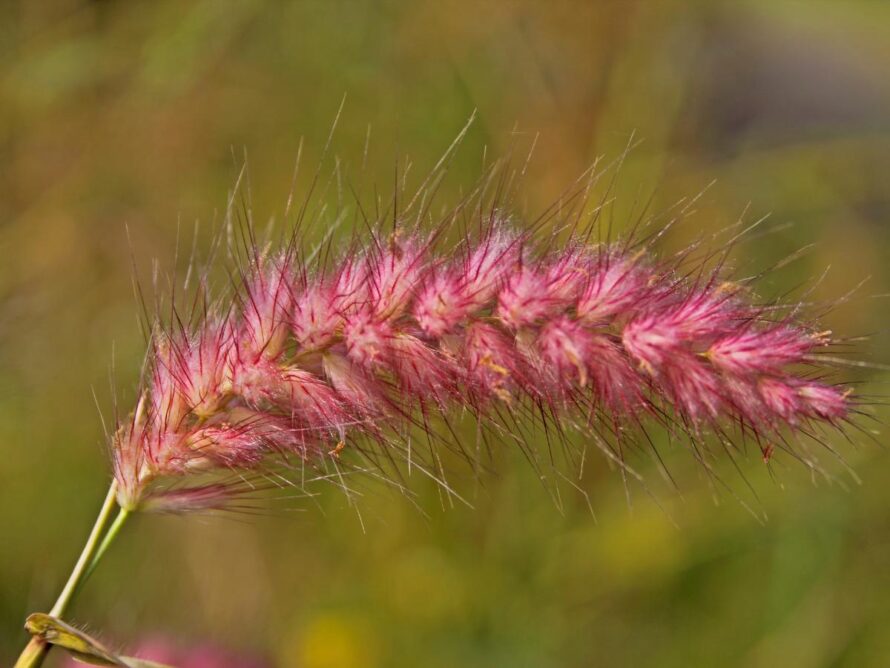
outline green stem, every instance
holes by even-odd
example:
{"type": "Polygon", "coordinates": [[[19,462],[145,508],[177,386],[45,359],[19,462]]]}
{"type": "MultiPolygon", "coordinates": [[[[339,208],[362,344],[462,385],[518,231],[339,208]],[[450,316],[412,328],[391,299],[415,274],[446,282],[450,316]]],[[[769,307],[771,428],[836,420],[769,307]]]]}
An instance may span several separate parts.
{"type": "Polygon", "coordinates": [[[83,577],[84,582],[90,576],[100,561],[107,550],[118,534],[129,515],[129,511],[124,508],[120,508],[113,522],[110,526],[89,565],[83,577]]]}
{"type": "MultiPolygon", "coordinates": [[[[102,540],[103,533],[110,519],[116,504],[117,482],[112,481],[98,516],[79,557],[63,589],[49,613],[53,617],[62,617],[78,588],[84,582],[119,531],[128,513],[122,508],[102,540]]],[[[19,658],[14,668],[39,668],[52,646],[40,638],[33,637],[19,658]]]]}
{"type": "Polygon", "coordinates": [[[50,611],[50,616],[61,617],[67,608],[76,590],[85,578],[87,570],[93,562],[99,543],[100,538],[116,504],[117,482],[113,481],[109,489],[102,507],[81,554],[72,571],[64,588],[50,611]]]}

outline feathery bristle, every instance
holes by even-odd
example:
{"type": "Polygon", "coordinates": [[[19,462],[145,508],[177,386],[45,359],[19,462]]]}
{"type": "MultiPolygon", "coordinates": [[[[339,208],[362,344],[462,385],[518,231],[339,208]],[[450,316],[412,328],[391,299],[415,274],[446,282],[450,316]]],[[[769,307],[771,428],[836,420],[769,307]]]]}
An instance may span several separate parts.
{"type": "Polygon", "coordinates": [[[813,349],[830,345],[830,338],[788,318],[777,322],[745,292],[703,267],[694,280],[646,252],[574,239],[558,250],[537,251],[530,235],[517,232],[497,216],[475,242],[468,237],[456,251],[438,250],[432,237],[396,230],[389,239],[376,239],[363,251],[352,251],[328,268],[303,266],[295,253],[254,252],[240,291],[229,305],[214,310],[193,327],[174,335],[158,327],[153,335],[147,380],[137,411],[117,432],[113,450],[122,506],[169,508],[213,505],[209,486],[197,487],[194,496],[180,488],[167,499],[153,499],[153,482],[213,469],[262,470],[271,455],[292,455],[305,460],[339,456],[344,443],[365,435],[386,448],[384,430],[425,423],[413,416],[464,408],[481,420],[521,405],[543,408],[548,416],[596,431],[601,420],[613,434],[640,425],[647,419],[680,425],[692,435],[708,427],[722,432],[726,424],[737,424],[766,443],[817,422],[839,427],[852,410],[848,390],[813,378],[813,349]]]}

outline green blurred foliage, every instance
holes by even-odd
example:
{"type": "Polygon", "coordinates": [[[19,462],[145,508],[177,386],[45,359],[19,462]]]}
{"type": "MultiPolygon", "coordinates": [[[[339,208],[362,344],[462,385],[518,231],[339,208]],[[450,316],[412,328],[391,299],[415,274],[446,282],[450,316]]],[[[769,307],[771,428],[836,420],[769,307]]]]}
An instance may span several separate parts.
{"type": "MultiPolygon", "coordinates": [[[[418,174],[431,167],[476,108],[479,115],[454,163],[445,194],[454,197],[479,177],[483,154],[499,156],[539,135],[521,205],[539,212],[600,154],[615,159],[633,136],[644,141],[626,159],[615,186],[617,229],[652,192],[655,213],[710,186],[667,247],[770,212],[767,233],[742,242],[736,252],[738,265],[764,267],[811,243],[810,253],[760,282],[765,296],[814,283],[811,300],[838,301],[825,325],[844,335],[872,335],[859,345],[863,358],[890,361],[886,298],[890,288],[890,4],[865,0],[462,2],[91,1],[57,0],[0,4],[0,620],[0,660],[8,662],[25,639],[20,626],[27,613],[49,607],[86,533],[109,479],[99,409],[111,420],[115,395],[126,412],[144,350],[130,276],[150,277],[154,257],[170,272],[175,249],[200,220],[199,245],[210,238],[246,152],[250,158],[251,207],[258,219],[282,215],[300,139],[305,136],[303,165],[317,165],[342,95],[348,96],[332,149],[354,174],[370,132],[362,195],[390,190],[396,161],[408,154],[418,174]]],[[[665,454],[680,489],[660,488],[654,500],[635,487],[628,505],[620,475],[597,462],[582,483],[596,518],[579,492],[555,501],[517,452],[498,455],[497,474],[455,481],[474,507],[443,503],[434,485],[415,480],[421,512],[400,495],[372,486],[355,507],[334,490],[257,518],[136,517],[69,616],[121,644],[158,633],[263,652],[281,667],[332,668],[387,666],[887,666],[890,660],[890,459],[862,434],[850,432],[855,445],[834,439],[864,484],[837,468],[841,484],[812,483],[792,461],[767,469],[754,453],[740,463],[744,479],[727,466],[728,489],[713,489],[679,444],[665,454]],[[734,493],[770,516],[765,524],[752,519],[734,493]]],[[[858,373],[869,393],[882,394],[880,374],[858,373]]]]}

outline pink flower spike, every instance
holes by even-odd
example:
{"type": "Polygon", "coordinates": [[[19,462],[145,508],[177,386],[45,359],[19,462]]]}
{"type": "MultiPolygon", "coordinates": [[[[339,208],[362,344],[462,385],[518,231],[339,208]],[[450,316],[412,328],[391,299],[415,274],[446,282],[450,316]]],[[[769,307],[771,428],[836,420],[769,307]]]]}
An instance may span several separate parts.
{"type": "Polygon", "coordinates": [[[678,409],[694,423],[704,420],[715,420],[724,408],[726,395],[719,378],[710,367],[695,356],[687,353],[676,353],[670,356],[670,361],[662,367],[659,380],[678,409]]]}
{"type": "Polygon", "coordinates": [[[296,341],[303,349],[316,350],[324,348],[333,341],[342,325],[341,300],[337,294],[335,286],[322,284],[307,287],[295,297],[291,322],[291,327],[296,341]]]}
{"type": "Polygon", "coordinates": [[[541,371],[551,374],[551,382],[559,389],[570,390],[576,387],[585,387],[588,383],[588,369],[591,358],[590,342],[591,333],[578,324],[563,316],[546,324],[540,331],[537,341],[537,347],[543,362],[541,371]]]}
{"type": "Polygon", "coordinates": [[[773,416],[790,425],[796,425],[802,416],[801,411],[802,405],[796,388],[787,382],[777,378],[765,377],[760,379],[758,386],[759,392],[767,409],[773,416]]]}
{"type": "Polygon", "coordinates": [[[669,303],[657,311],[656,317],[661,320],[661,326],[666,330],[672,331],[672,336],[685,341],[693,341],[734,332],[738,330],[742,322],[751,317],[750,309],[744,309],[736,300],[732,290],[729,286],[718,289],[693,290],[677,303],[669,303]]]}
{"type": "Polygon", "coordinates": [[[777,372],[787,365],[802,362],[812,349],[825,343],[824,339],[814,337],[799,329],[784,324],[764,329],[749,327],[729,334],[717,340],[711,345],[706,354],[711,363],[725,372],[740,375],[760,374],[777,372]]]}
{"type": "Polygon", "coordinates": [[[391,339],[393,335],[390,327],[384,322],[377,319],[368,311],[363,311],[350,318],[344,326],[343,334],[349,359],[359,366],[366,369],[371,370],[378,366],[387,364],[391,339]]]}
{"type": "Polygon", "coordinates": [[[237,357],[232,362],[230,368],[231,387],[234,394],[242,399],[247,406],[254,408],[263,407],[266,403],[274,401],[274,397],[281,392],[281,386],[282,380],[280,366],[275,362],[265,359],[254,360],[250,358],[237,357]]]}
{"type": "Polygon", "coordinates": [[[197,335],[192,336],[184,346],[183,355],[183,365],[179,377],[180,392],[193,413],[199,417],[209,417],[218,409],[227,392],[228,373],[234,352],[234,336],[228,320],[215,320],[211,319],[202,326],[197,335]]]}
{"type": "Polygon", "coordinates": [[[582,291],[587,277],[589,262],[588,253],[583,249],[571,249],[551,258],[546,270],[546,281],[550,297],[557,303],[564,305],[577,301],[582,291]]]}
{"type": "Polygon", "coordinates": [[[351,406],[362,415],[369,416],[376,416],[383,413],[385,404],[384,398],[385,394],[378,381],[357,367],[345,357],[336,353],[327,353],[323,358],[323,367],[325,375],[338,394],[351,406]]]}
{"type": "Polygon", "coordinates": [[[145,499],[141,506],[141,511],[177,514],[196,513],[222,509],[230,505],[234,499],[238,497],[239,490],[230,485],[219,483],[188,487],[157,490],[145,499]]]}
{"type": "Polygon", "coordinates": [[[436,274],[428,278],[428,282],[420,291],[415,303],[414,316],[425,333],[434,337],[439,337],[452,329],[465,318],[471,307],[471,301],[466,298],[463,280],[451,271],[436,274]]]}
{"type": "Polygon", "coordinates": [[[576,309],[578,319],[587,324],[600,323],[619,315],[629,315],[644,306],[646,297],[650,291],[647,284],[650,277],[639,265],[617,253],[601,250],[590,264],[589,275],[578,299],[576,309]]]}
{"type": "Polygon", "coordinates": [[[550,295],[548,282],[545,276],[532,268],[524,267],[509,278],[500,292],[498,299],[497,315],[505,324],[514,329],[534,324],[551,314],[558,307],[559,301],[550,295]]]}
{"type": "Polygon", "coordinates": [[[374,315],[381,319],[390,319],[398,317],[407,310],[418,287],[426,259],[424,250],[425,244],[416,239],[410,238],[393,244],[393,248],[382,251],[378,257],[368,263],[369,306],[374,315]]]}
{"type": "Polygon", "coordinates": [[[185,447],[195,458],[192,468],[201,468],[204,460],[219,466],[230,467],[248,467],[257,463],[267,454],[261,431],[248,421],[241,424],[222,423],[217,426],[210,426],[198,429],[189,436],[185,443],[185,447]]]}
{"type": "Polygon", "coordinates": [[[675,332],[659,324],[657,317],[651,315],[631,321],[624,329],[622,333],[622,345],[639,364],[644,371],[650,375],[657,375],[659,369],[663,367],[673,352],[680,344],[675,332]]]}
{"type": "Polygon", "coordinates": [[[723,389],[726,395],[725,399],[727,410],[747,427],[758,432],[764,433],[774,430],[780,423],[765,402],[758,387],[756,380],[746,377],[738,377],[724,374],[721,379],[723,389]]]}
{"type": "Polygon", "coordinates": [[[505,277],[516,265],[518,258],[518,244],[515,238],[498,231],[490,235],[464,260],[438,268],[430,272],[415,301],[414,316],[425,333],[434,337],[440,337],[473,314],[481,310],[494,298],[501,287],[505,277]]]}
{"type": "Polygon", "coordinates": [[[424,398],[434,398],[441,403],[457,392],[455,372],[449,360],[414,336],[406,333],[392,337],[388,352],[388,357],[393,372],[398,379],[400,388],[407,397],[424,398]]]}
{"type": "MultiPolygon", "coordinates": [[[[820,424],[841,428],[852,411],[847,389],[822,383],[833,357],[812,354],[817,346],[829,346],[828,334],[816,335],[790,317],[776,324],[765,318],[776,309],[755,303],[752,296],[702,269],[661,264],[654,258],[570,239],[563,249],[538,249],[529,235],[511,234],[495,219],[477,242],[468,236],[455,254],[437,253],[434,244],[448,235],[400,237],[398,230],[387,244],[375,240],[362,252],[358,241],[340,260],[294,270],[289,254],[255,262],[246,274],[243,288],[209,312],[200,323],[172,334],[157,326],[137,409],[115,432],[112,449],[122,505],[133,510],[194,472],[265,471],[279,457],[299,456],[311,466],[338,456],[343,444],[368,439],[380,449],[426,425],[430,415],[471,414],[497,431],[524,430],[515,420],[530,418],[560,433],[572,426],[606,442],[627,439],[650,417],[699,437],[708,429],[724,438],[735,428],[758,439],[775,439],[820,424]]],[[[201,506],[201,492],[192,503],[183,497],[180,507],[201,506]]],[[[181,503],[170,496],[167,508],[181,503]]]]}
{"type": "Polygon", "coordinates": [[[516,271],[519,265],[520,249],[518,237],[503,229],[500,223],[496,223],[494,227],[471,253],[465,263],[459,266],[458,278],[462,281],[462,298],[468,302],[468,312],[473,312],[481,308],[496,296],[507,276],[516,271]]]}
{"type": "Polygon", "coordinates": [[[496,397],[504,401],[510,401],[513,393],[525,385],[525,365],[514,344],[513,339],[492,324],[476,323],[468,327],[463,345],[462,362],[466,366],[467,381],[470,387],[486,398],[496,397]]]}
{"type": "Polygon", "coordinates": [[[831,386],[813,382],[807,382],[800,385],[798,389],[798,394],[801,400],[803,413],[809,418],[827,420],[831,422],[836,422],[845,418],[849,412],[848,399],[849,391],[843,391],[831,386]]]}
{"type": "Polygon", "coordinates": [[[178,429],[188,412],[189,408],[181,390],[183,383],[183,352],[180,345],[165,332],[157,332],[152,338],[152,353],[150,401],[148,411],[149,426],[156,434],[178,429]]]}
{"type": "Polygon", "coordinates": [[[350,415],[343,402],[331,386],[311,373],[295,367],[291,367],[281,371],[281,388],[276,397],[282,410],[288,410],[294,418],[306,423],[309,429],[319,434],[335,434],[341,441],[345,436],[346,430],[357,423],[350,415]]]}
{"type": "Polygon", "coordinates": [[[258,267],[253,267],[245,280],[243,316],[238,341],[239,353],[255,360],[260,358],[275,359],[281,354],[287,337],[293,296],[291,282],[292,268],[290,258],[281,257],[274,260],[261,260],[258,267]]]}
{"type": "Polygon", "coordinates": [[[590,339],[587,346],[588,360],[588,368],[598,400],[602,406],[617,416],[635,415],[646,403],[643,378],[635,371],[625,353],[618,344],[605,335],[595,333],[590,339]]]}
{"type": "Polygon", "coordinates": [[[298,419],[275,410],[258,410],[242,407],[236,407],[219,416],[216,426],[231,427],[242,432],[261,448],[264,455],[279,455],[293,453],[305,459],[320,451],[319,443],[324,435],[310,429],[298,419]]]}

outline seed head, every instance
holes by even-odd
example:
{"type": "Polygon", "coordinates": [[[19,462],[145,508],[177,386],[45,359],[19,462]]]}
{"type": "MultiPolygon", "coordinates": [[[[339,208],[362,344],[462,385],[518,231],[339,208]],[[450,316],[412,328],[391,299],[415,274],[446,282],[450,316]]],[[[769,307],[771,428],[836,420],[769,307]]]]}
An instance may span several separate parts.
{"type": "Polygon", "coordinates": [[[539,250],[530,235],[514,229],[503,217],[493,216],[485,232],[450,249],[431,236],[399,230],[359,248],[355,243],[338,261],[309,265],[295,251],[254,253],[238,293],[226,304],[217,303],[193,326],[154,329],[144,383],[135,412],[118,428],[112,446],[122,506],[187,511],[227,503],[230,488],[218,482],[190,485],[188,477],[199,472],[267,470],[272,460],[314,462],[339,458],[344,445],[365,438],[385,449],[403,425],[427,425],[427,415],[468,411],[482,421],[520,410],[598,433],[602,423],[617,437],[650,419],[696,435],[709,428],[722,433],[733,423],[761,441],[772,442],[819,424],[841,427],[853,409],[849,389],[828,383],[815,350],[832,345],[831,336],[755,302],[752,294],[702,266],[694,274],[658,260],[649,247],[589,243],[580,236],[555,249],[539,250]]]}

